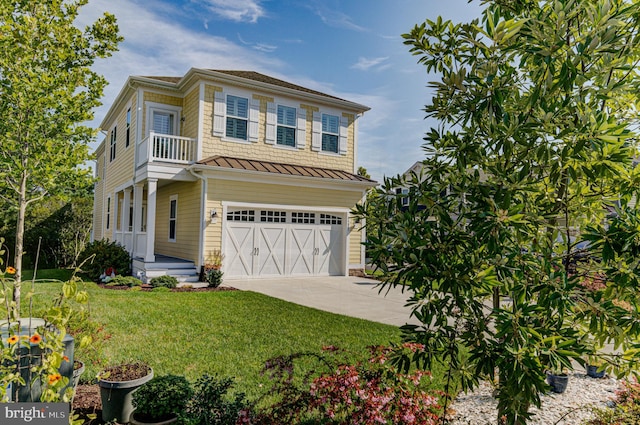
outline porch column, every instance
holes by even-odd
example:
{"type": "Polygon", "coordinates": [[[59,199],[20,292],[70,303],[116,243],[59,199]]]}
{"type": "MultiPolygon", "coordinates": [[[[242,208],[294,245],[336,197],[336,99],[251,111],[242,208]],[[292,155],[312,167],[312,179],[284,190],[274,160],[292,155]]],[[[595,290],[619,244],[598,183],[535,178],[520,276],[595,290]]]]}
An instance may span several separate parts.
{"type": "Polygon", "coordinates": [[[148,179],[147,208],[147,240],[145,258],[145,262],[155,262],[154,248],[155,244],[155,223],[156,207],[157,185],[157,179],[148,179]]]}
{"type": "Polygon", "coordinates": [[[129,230],[130,224],[131,195],[132,189],[129,187],[124,189],[123,208],[122,222],[123,240],[123,244],[131,256],[133,253],[133,246],[129,230]]]}
{"type": "Polygon", "coordinates": [[[142,222],[143,189],[143,183],[137,183],[134,187],[134,200],[133,235],[133,256],[135,257],[142,256],[147,253],[139,253],[138,238],[138,234],[142,232],[141,224],[142,222]]]}

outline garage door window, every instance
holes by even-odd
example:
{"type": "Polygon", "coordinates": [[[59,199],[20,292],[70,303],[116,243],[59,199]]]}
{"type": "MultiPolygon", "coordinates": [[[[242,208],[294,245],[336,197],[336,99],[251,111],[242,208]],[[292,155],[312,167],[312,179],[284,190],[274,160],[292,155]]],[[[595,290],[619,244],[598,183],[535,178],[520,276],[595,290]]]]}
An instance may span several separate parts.
{"type": "Polygon", "coordinates": [[[320,214],[320,224],[341,225],[342,223],[342,219],[341,217],[327,214],[320,214]]]}
{"type": "Polygon", "coordinates": [[[286,217],[287,213],[284,211],[261,211],[261,215],[260,220],[261,222],[278,223],[286,223],[286,217]]]}
{"type": "Polygon", "coordinates": [[[231,211],[227,213],[227,221],[246,222],[255,222],[255,210],[240,210],[238,211],[231,211]]]}
{"type": "Polygon", "coordinates": [[[316,219],[315,218],[315,213],[305,212],[292,212],[292,223],[297,224],[315,224],[316,219]]]}

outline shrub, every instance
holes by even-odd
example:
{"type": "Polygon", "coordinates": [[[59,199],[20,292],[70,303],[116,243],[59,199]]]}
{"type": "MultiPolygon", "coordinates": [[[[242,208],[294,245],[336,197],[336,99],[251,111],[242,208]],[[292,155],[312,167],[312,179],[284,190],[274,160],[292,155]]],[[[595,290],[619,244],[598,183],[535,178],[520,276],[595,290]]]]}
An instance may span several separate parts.
{"type": "Polygon", "coordinates": [[[151,292],[171,292],[171,288],[162,286],[158,287],[156,287],[152,288],[151,292]]]}
{"type": "Polygon", "coordinates": [[[586,425],[637,425],[640,421],[640,384],[634,379],[631,381],[622,381],[622,389],[616,392],[615,406],[613,409],[609,408],[603,409],[594,409],[595,418],[591,419],[584,423],[586,425]]]}
{"type": "Polygon", "coordinates": [[[151,286],[155,288],[159,287],[174,288],[177,286],[178,282],[176,278],[172,276],[166,275],[155,277],[149,281],[151,286]]]}
{"type": "Polygon", "coordinates": [[[155,377],[146,383],[133,393],[132,402],[135,409],[136,416],[158,422],[168,419],[175,415],[180,417],[184,412],[187,405],[193,394],[193,390],[190,384],[184,376],[170,375],[155,377]]]}
{"type": "Polygon", "coordinates": [[[235,382],[230,378],[219,378],[205,374],[200,377],[194,384],[195,390],[194,396],[186,411],[186,418],[185,423],[189,425],[234,425],[238,423],[246,423],[239,419],[247,416],[248,406],[244,393],[238,393],[232,396],[227,394],[235,382]]]}
{"type": "MultiPolygon", "coordinates": [[[[324,349],[330,356],[311,353],[301,353],[274,358],[268,361],[263,371],[269,374],[274,383],[267,396],[267,406],[258,411],[253,423],[266,425],[276,423],[298,424],[325,423],[336,425],[406,424],[435,425],[439,420],[438,413],[440,409],[437,397],[426,392],[423,380],[430,373],[417,370],[413,373],[399,373],[389,362],[393,349],[386,347],[374,347],[369,361],[353,364],[347,363],[337,357],[341,351],[331,346],[324,349]],[[319,368],[307,376],[295,377],[295,360],[317,360],[319,368]]],[[[402,348],[414,353],[421,348],[418,344],[405,344],[402,348]]]]}
{"type": "Polygon", "coordinates": [[[222,282],[222,280],[223,272],[219,269],[208,269],[206,270],[205,271],[205,278],[207,282],[209,287],[216,288],[220,286],[222,282]]]}
{"type": "Polygon", "coordinates": [[[142,286],[142,281],[132,276],[126,276],[118,275],[111,279],[106,285],[109,286],[129,286],[127,287],[142,286]]]}
{"type": "Polygon", "coordinates": [[[131,257],[124,247],[116,242],[103,239],[88,244],[80,257],[83,262],[82,269],[92,281],[99,281],[101,276],[110,268],[114,269],[116,274],[127,275],[131,274],[131,257]]]}

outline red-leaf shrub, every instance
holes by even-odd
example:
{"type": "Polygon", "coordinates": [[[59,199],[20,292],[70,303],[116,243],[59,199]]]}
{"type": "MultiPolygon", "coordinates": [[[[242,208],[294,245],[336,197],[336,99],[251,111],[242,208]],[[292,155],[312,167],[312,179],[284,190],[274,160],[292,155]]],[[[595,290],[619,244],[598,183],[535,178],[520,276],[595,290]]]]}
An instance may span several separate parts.
{"type": "MultiPolygon", "coordinates": [[[[285,423],[289,424],[318,423],[338,425],[413,424],[428,425],[438,423],[440,408],[437,397],[424,390],[424,378],[431,375],[427,372],[400,373],[387,361],[393,350],[387,347],[372,347],[370,361],[350,364],[339,358],[343,352],[332,346],[324,348],[324,354],[302,353],[275,358],[267,362],[264,372],[269,374],[274,383],[269,394],[277,399],[256,413],[253,423],[260,424],[285,423]],[[295,362],[304,358],[316,360],[318,367],[300,378],[296,376],[295,362]]],[[[403,349],[418,350],[423,348],[416,344],[406,344],[403,349]]]]}

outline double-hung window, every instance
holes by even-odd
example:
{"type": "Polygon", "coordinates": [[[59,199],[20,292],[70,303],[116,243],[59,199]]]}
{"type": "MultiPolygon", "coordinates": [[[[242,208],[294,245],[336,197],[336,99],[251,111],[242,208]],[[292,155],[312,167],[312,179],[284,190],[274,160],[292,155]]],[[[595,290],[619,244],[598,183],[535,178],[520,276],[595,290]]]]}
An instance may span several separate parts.
{"type": "Polygon", "coordinates": [[[106,216],[106,230],[109,230],[110,228],[111,212],[111,196],[107,197],[106,216]]]}
{"type": "Polygon", "coordinates": [[[226,137],[243,140],[247,140],[248,132],[248,100],[249,99],[231,95],[227,95],[226,112],[226,137]]]}
{"type": "Polygon", "coordinates": [[[131,108],[128,108],[126,115],[126,128],[125,147],[128,147],[130,144],[130,135],[131,115],[131,108]]]}
{"type": "Polygon", "coordinates": [[[278,105],[277,110],[277,144],[280,145],[294,147],[296,146],[296,109],[288,106],[278,105]]]}
{"type": "Polygon", "coordinates": [[[170,242],[176,242],[177,220],[177,195],[170,196],[169,226],[169,233],[168,238],[170,242]]]}
{"type": "Polygon", "coordinates": [[[339,143],[339,134],[340,120],[338,116],[330,115],[326,114],[322,114],[322,145],[321,147],[322,151],[329,152],[338,153],[339,143]]]}
{"type": "Polygon", "coordinates": [[[114,160],[116,157],[116,152],[117,132],[117,126],[114,126],[111,132],[110,137],[110,162],[114,160]]]}

